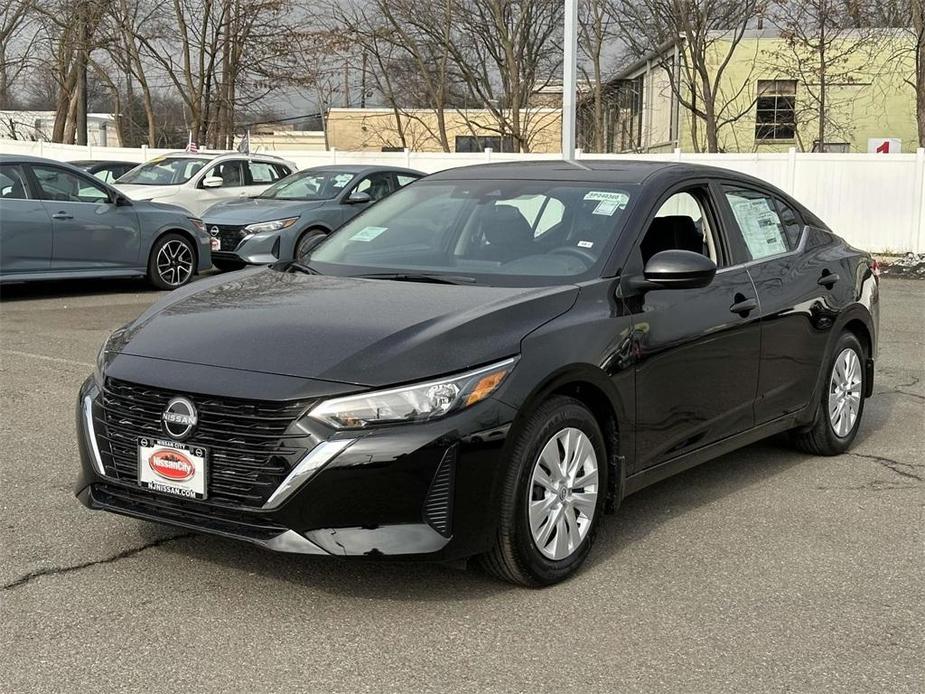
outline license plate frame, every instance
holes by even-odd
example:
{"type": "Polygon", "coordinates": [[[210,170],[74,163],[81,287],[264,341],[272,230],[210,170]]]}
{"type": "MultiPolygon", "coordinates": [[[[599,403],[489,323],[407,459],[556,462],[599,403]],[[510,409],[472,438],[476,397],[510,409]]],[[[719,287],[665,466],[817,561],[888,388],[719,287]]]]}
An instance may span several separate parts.
{"type": "Polygon", "coordinates": [[[138,484],[145,490],[198,501],[208,499],[209,448],[158,437],[140,437],[137,441],[138,475],[138,484]]]}

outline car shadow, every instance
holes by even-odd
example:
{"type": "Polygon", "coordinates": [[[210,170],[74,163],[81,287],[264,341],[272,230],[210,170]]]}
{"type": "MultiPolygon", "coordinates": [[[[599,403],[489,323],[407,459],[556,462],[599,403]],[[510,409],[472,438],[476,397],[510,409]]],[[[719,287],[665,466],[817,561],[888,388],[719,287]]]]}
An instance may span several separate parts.
{"type": "MultiPolygon", "coordinates": [[[[115,294],[149,294],[153,300],[166,292],[151,285],[144,277],[135,278],[98,278],[32,281],[0,285],[0,301],[16,301],[65,298],[81,296],[105,296],[115,294]]],[[[193,282],[209,277],[217,272],[210,268],[194,277],[193,282]]]]}
{"type": "MultiPolygon", "coordinates": [[[[397,601],[442,601],[457,602],[483,599],[490,596],[520,589],[496,580],[470,565],[467,571],[463,561],[455,564],[275,554],[257,547],[212,536],[197,535],[194,540],[163,545],[162,550],[191,555],[220,567],[223,572],[243,571],[274,579],[265,583],[268,591],[280,581],[349,598],[397,601]]],[[[772,442],[762,442],[721,457],[656,484],[627,498],[616,513],[605,518],[589,561],[591,567],[618,555],[631,545],[644,539],[661,525],[699,507],[704,506],[782,473],[810,457],[772,442]]]]}
{"type": "Polygon", "coordinates": [[[64,298],[77,296],[118,294],[123,293],[147,293],[153,296],[161,292],[141,278],[114,278],[110,279],[85,279],[33,281],[16,284],[6,284],[0,287],[0,301],[14,301],[64,298]]]}

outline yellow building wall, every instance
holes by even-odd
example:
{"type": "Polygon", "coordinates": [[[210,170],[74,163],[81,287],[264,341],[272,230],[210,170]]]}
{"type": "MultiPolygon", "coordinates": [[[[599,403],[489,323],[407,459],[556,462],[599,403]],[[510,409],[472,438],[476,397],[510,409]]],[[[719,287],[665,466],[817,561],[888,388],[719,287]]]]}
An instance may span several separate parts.
{"type": "MultiPolygon", "coordinates": [[[[391,109],[360,109],[334,108],[329,111],[326,124],[329,146],[339,150],[360,151],[381,151],[383,147],[403,147],[395,115],[391,109]]],[[[520,112],[530,151],[544,153],[559,152],[561,143],[561,109],[531,109],[520,112]]],[[[443,152],[438,133],[436,112],[427,108],[400,112],[407,147],[414,151],[429,152],[443,152]]],[[[444,113],[450,150],[455,151],[455,136],[499,136],[495,117],[486,110],[448,110],[444,113]]]]}
{"type": "MultiPolygon", "coordinates": [[[[794,65],[795,58],[783,39],[770,37],[742,39],[724,73],[717,103],[729,119],[744,113],[740,119],[719,128],[719,147],[727,152],[784,152],[793,146],[799,151],[811,151],[818,132],[818,108],[807,90],[817,91],[817,86],[804,84],[794,65]],[[796,79],[797,138],[789,141],[755,141],[755,123],[758,80],[796,79]]],[[[894,32],[884,35],[853,52],[842,66],[836,68],[841,83],[827,90],[830,103],[826,142],[849,142],[851,152],[866,152],[868,138],[896,137],[902,139],[902,152],[914,152],[918,146],[914,89],[905,80],[914,81],[914,55],[911,51],[911,39],[894,32]]],[[[681,148],[686,151],[694,150],[690,113],[681,108],[681,148]]],[[[728,42],[718,41],[712,46],[712,63],[715,67],[724,59],[728,49],[728,42]]],[[[702,120],[697,123],[701,150],[705,149],[702,120]]],[[[809,58],[802,71],[808,72],[809,58]]]]}

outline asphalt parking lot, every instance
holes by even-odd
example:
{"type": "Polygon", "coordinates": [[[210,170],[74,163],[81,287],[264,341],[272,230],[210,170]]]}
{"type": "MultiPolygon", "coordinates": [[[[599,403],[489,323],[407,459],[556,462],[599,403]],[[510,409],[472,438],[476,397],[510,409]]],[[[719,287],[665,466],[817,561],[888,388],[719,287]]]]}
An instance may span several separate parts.
{"type": "Polygon", "coordinates": [[[250,546],[90,511],[73,499],[72,484],[77,464],[73,417],[75,395],[108,332],[136,315],[161,295],[134,281],[4,287],[0,312],[0,692],[182,691],[490,692],[494,691],[861,692],[925,692],[925,513],[925,281],[885,280],[882,286],[882,329],[875,397],[869,400],[854,452],[834,458],[813,458],[772,442],[750,446],[629,497],[617,514],[608,518],[587,568],[570,582],[537,592],[511,587],[459,566],[383,563],[277,555],[250,546]]]}

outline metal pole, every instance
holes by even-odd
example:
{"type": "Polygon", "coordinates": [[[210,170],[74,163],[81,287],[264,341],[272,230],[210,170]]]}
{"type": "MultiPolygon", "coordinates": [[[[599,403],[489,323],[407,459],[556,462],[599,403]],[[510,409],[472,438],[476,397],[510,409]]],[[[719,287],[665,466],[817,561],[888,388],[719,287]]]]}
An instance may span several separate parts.
{"type": "Polygon", "coordinates": [[[577,60],[577,48],[578,0],[565,0],[564,32],[563,41],[563,83],[562,106],[562,157],[567,160],[575,159],[576,104],[577,60]]]}
{"type": "Polygon", "coordinates": [[[88,95],[87,76],[89,57],[89,45],[88,6],[85,0],[78,7],[79,35],[80,39],[78,93],[78,106],[76,116],[76,145],[88,145],[88,135],[87,112],[88,95]]]}

